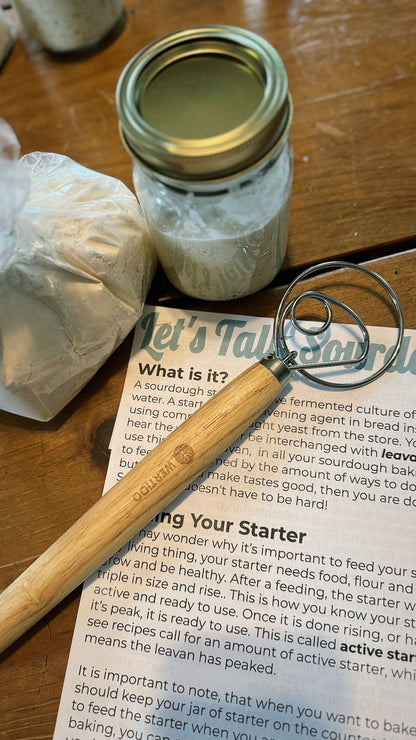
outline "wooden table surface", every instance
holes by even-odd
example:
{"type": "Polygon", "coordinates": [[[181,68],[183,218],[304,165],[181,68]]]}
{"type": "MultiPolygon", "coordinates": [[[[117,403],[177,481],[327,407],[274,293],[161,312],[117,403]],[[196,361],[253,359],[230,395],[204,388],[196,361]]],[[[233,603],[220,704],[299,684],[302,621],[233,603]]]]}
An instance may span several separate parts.
{"type": "Polygon", "coordinates": [[[279,51],[286,68],[295,110],[290,134],[295,155],[289,242],[284,268],[297,269],[330,256],[379,256],[380,250],[390,253],[415,237],[416,228],[416,148],[414,144],[414,123],[416,119],[415,52],[416,4],[405,0],[364,1],[298,0],[200,0],[196,3],[176,0],[126,1],[126,26],[118,38],[98,54],[88,58],[60,61],[45,54],[32,40],[19,38],[0,75],[0,115],[7,119],[20,141],[22,154],[35,150],[60,152],[94,169],[116,177],[131,186],[131,168],[128,156],[120,142],[114,94],[119,75],[130,58],[142,47],[159,36],[187,26],[214,23],[240,25],[264,36],[279,51]]]}
{"type": "MultiPolygon", "coordinates": [[[[416,119],[414,33],[416,26],[416,5],[405,0],[371,2],[320,0],[227,0],[202,0],[197,3],[169,0],[148,3],[125,0],[126,20],[123,30],[110,44],[88,56],[59,59],[47,54],[21,31],[9,56],[0,71],[0,115],[10,123],[20,141],[22,153],[39,150],[63,153],[85,165],[120,179],[131,187],[130,161],[119,140],[114,94],[118,76],[133,54],[156,37],[186,26],[216,23],[243,26],[266,37],[279,51],[285,64],[295,108],[291,137],[296,158],[287,256],[281,273],[271,288],[248,298],[225,304],[198,304],[170,291],[163,280],[154,285],[152,299],[211,310],[272,316],[287,276],[324,259],[341,258],[359,262],[374,258],[373,267],[392,284],[403,304],[406,326],[416,329],[416,213],[416,150],[413,133],[416,119]]],[[[0,589],[5,587],[101,495],[108,458],[108,444],[120,397],[131,343],[129,336],[81,393],[55,419],[45,425],[0,411],[0,589]]],[[[46,740],[52,737],[80,593],[80,588],[0,657],[0,737],[9,740],[46,740]]],[[[363,316],[369,324],[393,325],[392,315],[385,305],[370,295],[362,302],[363,316]]],[[[344,273],[326,279],[337,284],[337,295],[348,301],[355,293],[355,276],[344,273]]],[[[5,12],[18,28],[13,9],[5,12]]]]}

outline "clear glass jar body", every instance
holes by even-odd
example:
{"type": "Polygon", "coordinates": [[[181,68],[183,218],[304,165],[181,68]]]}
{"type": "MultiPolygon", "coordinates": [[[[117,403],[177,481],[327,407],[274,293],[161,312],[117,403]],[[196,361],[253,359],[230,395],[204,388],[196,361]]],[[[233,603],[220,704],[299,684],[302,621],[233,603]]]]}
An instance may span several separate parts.
{"type": "Polygon", "coordinates": [[[287,136],[279,149],[258,165],[243,173],[218,182],[194,183],[180,180],[168,181],[158,177],[157,173],[143,166],[139,160],[133,158],[133,176],[136,193],[149,225],[162,267],[171,283],[186,294],[204,300],[231,300],[256,292],[267,285],[280,269],[286,250],[293,167],[293,157],[290,141],[287,136]]]}
{"type": "Polygon", "coordinates": [[[28,34],[36,40],[45,48],[51,51],[61,53],[82,49],[101,40],[116,24],[120,20],[123,10],[123,0],[14,0],[15,7],[22,24],[28,34]]]}

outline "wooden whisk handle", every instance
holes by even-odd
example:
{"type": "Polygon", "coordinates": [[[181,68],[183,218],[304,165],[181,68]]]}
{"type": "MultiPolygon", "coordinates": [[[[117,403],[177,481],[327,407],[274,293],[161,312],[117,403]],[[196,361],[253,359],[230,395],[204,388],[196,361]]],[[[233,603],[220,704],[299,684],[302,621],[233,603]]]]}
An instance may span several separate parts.
{"type": "Polygon", "coordinates": [[[163,509],[217,458],[265,409],[281,391],[283,385],[262,363],[256,363],[223,388],[195,412],[135,466],[12,583],[0,596],[0,651],[5,649],[81,583],[163,509]]]}

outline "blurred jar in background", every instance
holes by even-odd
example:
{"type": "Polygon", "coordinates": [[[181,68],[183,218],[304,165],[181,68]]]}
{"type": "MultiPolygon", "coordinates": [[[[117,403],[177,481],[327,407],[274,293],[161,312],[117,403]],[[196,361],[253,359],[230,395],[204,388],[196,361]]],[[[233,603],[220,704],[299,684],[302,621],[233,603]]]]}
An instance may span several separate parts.
{"type": "Polygon", "coordinates": [[[22,25],[27,33],[49,51],[60,53],[77,51],[98,43],[121,21],[123,14],[123,0],[14,0],[14,5],[22,25]]]}

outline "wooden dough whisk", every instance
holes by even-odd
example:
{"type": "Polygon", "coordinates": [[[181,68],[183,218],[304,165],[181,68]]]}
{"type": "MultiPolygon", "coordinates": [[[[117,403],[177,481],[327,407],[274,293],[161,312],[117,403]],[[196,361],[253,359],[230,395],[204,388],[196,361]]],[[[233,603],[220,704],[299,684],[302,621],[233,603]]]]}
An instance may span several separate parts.
{"type": "Polygon", "coordinates": [[[57,604],[148,523],[212,463],[238,436],[242,434],[277,397],[296,371],[318,384],[338,388],[356,388],[375,380],[391,366],[399,352],[404,330],[403,316],[397,296],[385,280],[367,268],[346,262],[330,261],[307,269],[288,287],[277,310],[274,322],[274,353],[247,369],[206,402],[135,466],[34,562],[0,595],[0,652],[6,648],[57,604]],[[365,361],[369,348],[369,334],[363,322],[351,308],[324,293],[309,290],[294,298],[289,298],[299,282],[317,272],[339,267],[357,270],[375,280],[383,289],[392,303],[397,317],[398,333],[396,344],[383,367],[364,379],[345,383],[323,379],[309,372],[317,369],[359,365],[365,361]],[[315,335],[326,331],[332,323],[332,306],[341,307],[361,330],[363,349],[359,357],[352,360],[303,365],[296,362],[296,352],[289,349],[285,333],[285,324],[290,324],[303,333],[315,335]],[[300,306],[305,300],[318,302],[325,312],[325,319],[317,329],[300,322],[297,315],[300,306]]]}

